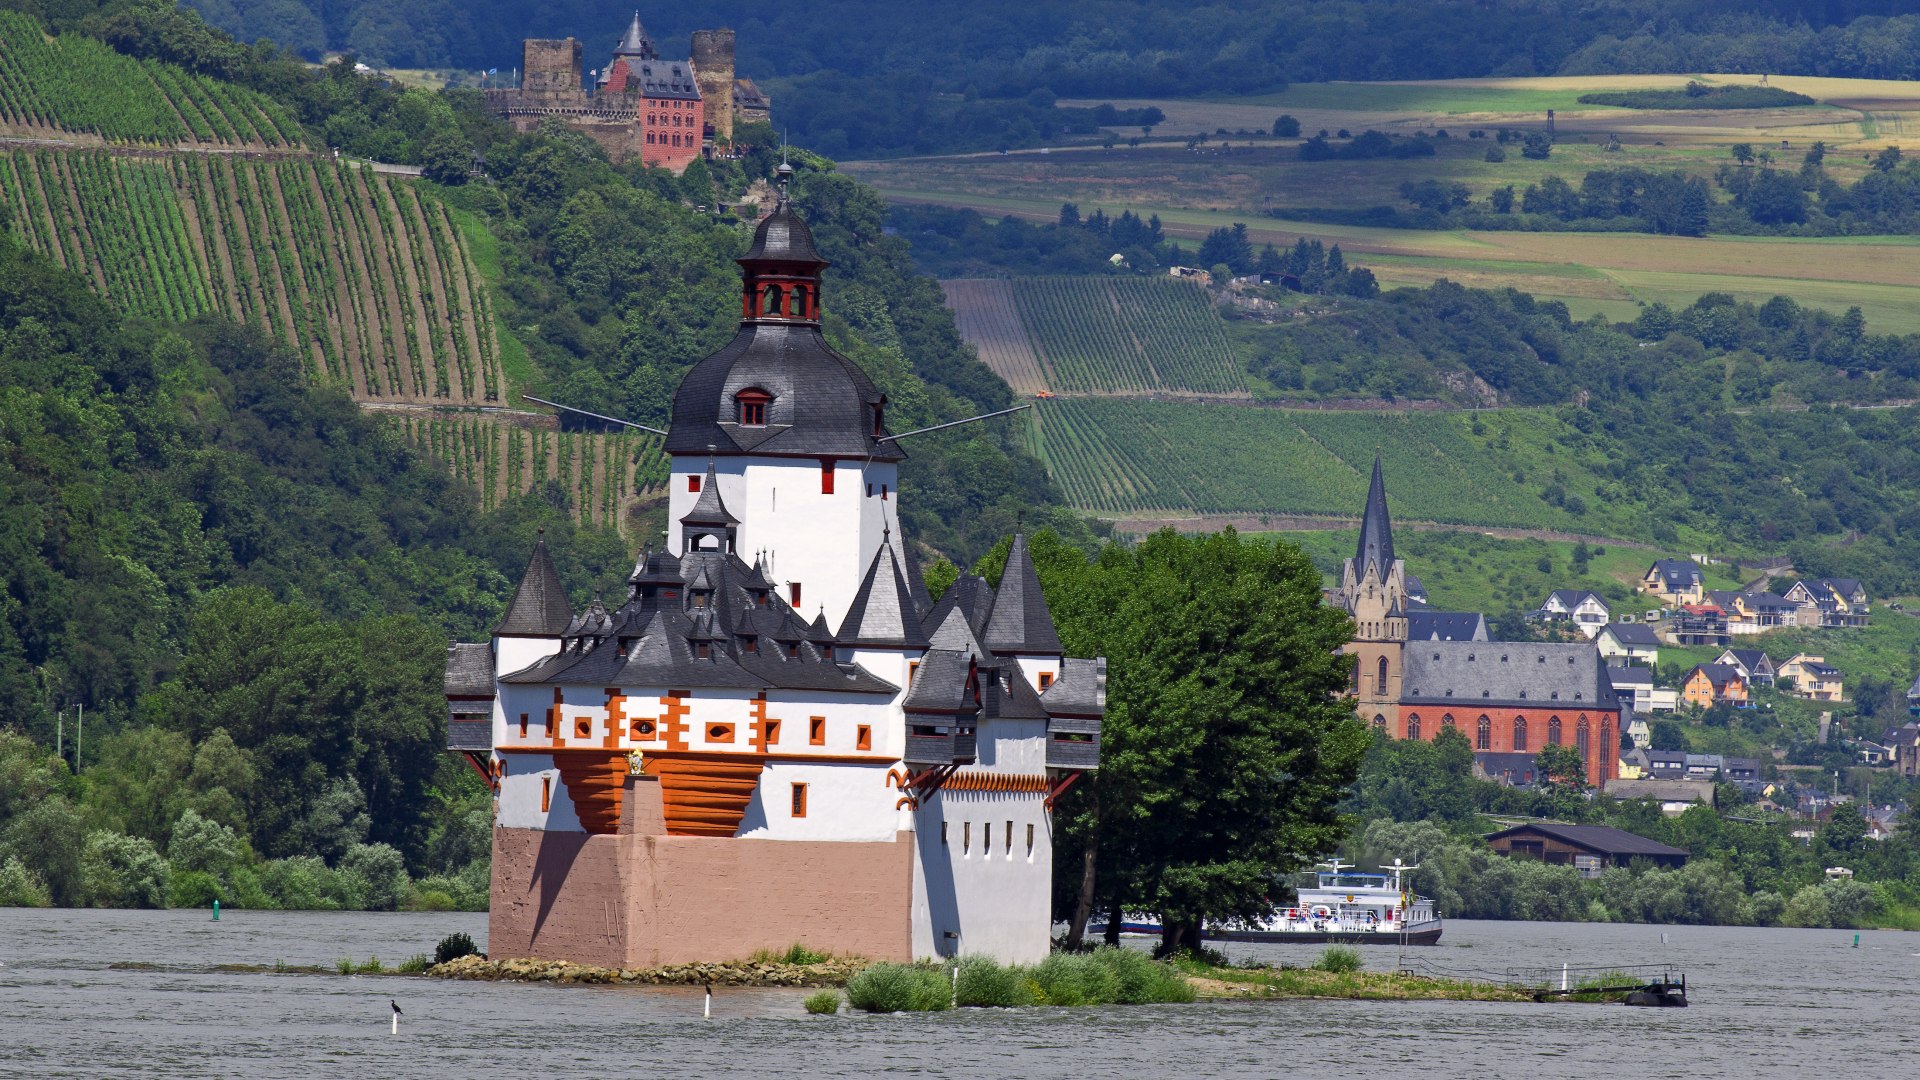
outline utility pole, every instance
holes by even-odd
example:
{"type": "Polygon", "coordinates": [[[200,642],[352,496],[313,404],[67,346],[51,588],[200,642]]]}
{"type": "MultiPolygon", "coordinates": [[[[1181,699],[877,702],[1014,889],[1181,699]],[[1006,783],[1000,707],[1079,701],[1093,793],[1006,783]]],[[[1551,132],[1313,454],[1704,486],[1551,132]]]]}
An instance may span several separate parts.
{"type": "Polygon", "coordinates": [[[57,714],[56,756],[64,760],[64,710],[59,710],[57,714]]]}
{"type": "Polygon", "coordinates": [[[81,758],[83,750],[84,716],[84,703],[80,703],[78,707],[76,738],[76,756],[74,762],[74,772],[76,776],[81,772],[81,758]]]}

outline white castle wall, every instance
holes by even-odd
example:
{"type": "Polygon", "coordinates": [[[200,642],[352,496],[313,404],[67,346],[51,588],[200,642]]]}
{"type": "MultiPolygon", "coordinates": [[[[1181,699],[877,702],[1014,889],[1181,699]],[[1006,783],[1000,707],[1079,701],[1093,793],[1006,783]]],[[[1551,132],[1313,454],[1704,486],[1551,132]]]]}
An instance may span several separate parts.
{"type": "Polygon", "coordinates": [[[499,755],[503,768],[497,800],[496,822],[500,827],[538,829],[560,832],[583,832],[572,802],[550,754],[513,753],[499,755]],[[549,783],[548,810],[542,811],[540,804],[543,779],[549,783]]]}
{"type": "Polygon", "coordinates": [[[1038,963],[1050,950],[1051,908],[1051,824],[1044,809],[1042,794],[942,790],[927,800],[915,815],[918,844],[913,868],[913,953],[916,958],[959,955],[990,955],[1005,963],[1038,963]],[[1026,840],[1029,825],[1034,839],[1030,850],[1026,840]]]}

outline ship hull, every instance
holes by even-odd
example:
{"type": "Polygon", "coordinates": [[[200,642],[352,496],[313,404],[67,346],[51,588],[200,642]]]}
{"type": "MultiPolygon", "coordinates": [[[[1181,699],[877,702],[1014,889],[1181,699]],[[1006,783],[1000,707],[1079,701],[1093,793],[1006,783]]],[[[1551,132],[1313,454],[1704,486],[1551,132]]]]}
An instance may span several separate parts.
{"type": "Polygon", "coordinates": [[[1442,927],[1433,925],[1408,931],[1403,935],[1397,932],[1347,931],[1285,931],[1222,929],[1210,928],[1203,932],[1203,938],[1209,940],[1262,943],[1402,945],[1436,945],[1441,936],[1442,927]]]}

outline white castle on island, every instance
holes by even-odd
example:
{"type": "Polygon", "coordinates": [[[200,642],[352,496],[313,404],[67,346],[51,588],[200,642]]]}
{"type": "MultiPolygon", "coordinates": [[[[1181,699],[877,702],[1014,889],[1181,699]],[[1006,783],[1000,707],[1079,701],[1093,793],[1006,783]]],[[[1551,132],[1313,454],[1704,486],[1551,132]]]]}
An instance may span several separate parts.
{"type": "Polygon", "coordinates": [[[449,744],[480,768],[495,794],[489,953],[623,967],[738,958],[799,943],[813,949],[894,961],[965,953],[1033,963],[1050,949],[1053,799],[1098,762],[1106,661],[1065,658],[1024,539],[1016,536],[998,588],[967,574],[931,605],[900,527],[898,469],[905,455],[885,425],[886,399],[859,367],[827,346],[820,323],[822,257],[783,193],[745,255],[741,329],[727,346],[693,366],[676,393],[666,448],[673,464],[667,550],[641,552],[621,600],[573,610],[543,539],[489,642],[449,648],[449,744]]]}

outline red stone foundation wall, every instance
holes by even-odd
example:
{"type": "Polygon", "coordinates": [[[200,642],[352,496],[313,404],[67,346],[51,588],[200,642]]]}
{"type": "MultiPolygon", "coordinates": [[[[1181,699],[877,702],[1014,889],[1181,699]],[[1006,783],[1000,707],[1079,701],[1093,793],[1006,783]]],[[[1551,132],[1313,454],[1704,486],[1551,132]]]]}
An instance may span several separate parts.
{"type": "Polygon", "coordinates": [[[816,950],[888,960],[910,961],[913,833],[901,832],[891,842],[859,843],[758,840],[637,834],[601,835],[495,828],[488,952],[495,958],[535,957],[614,967],[741,959],[761,948],[781,952],[796,941],[816,950]]]}

